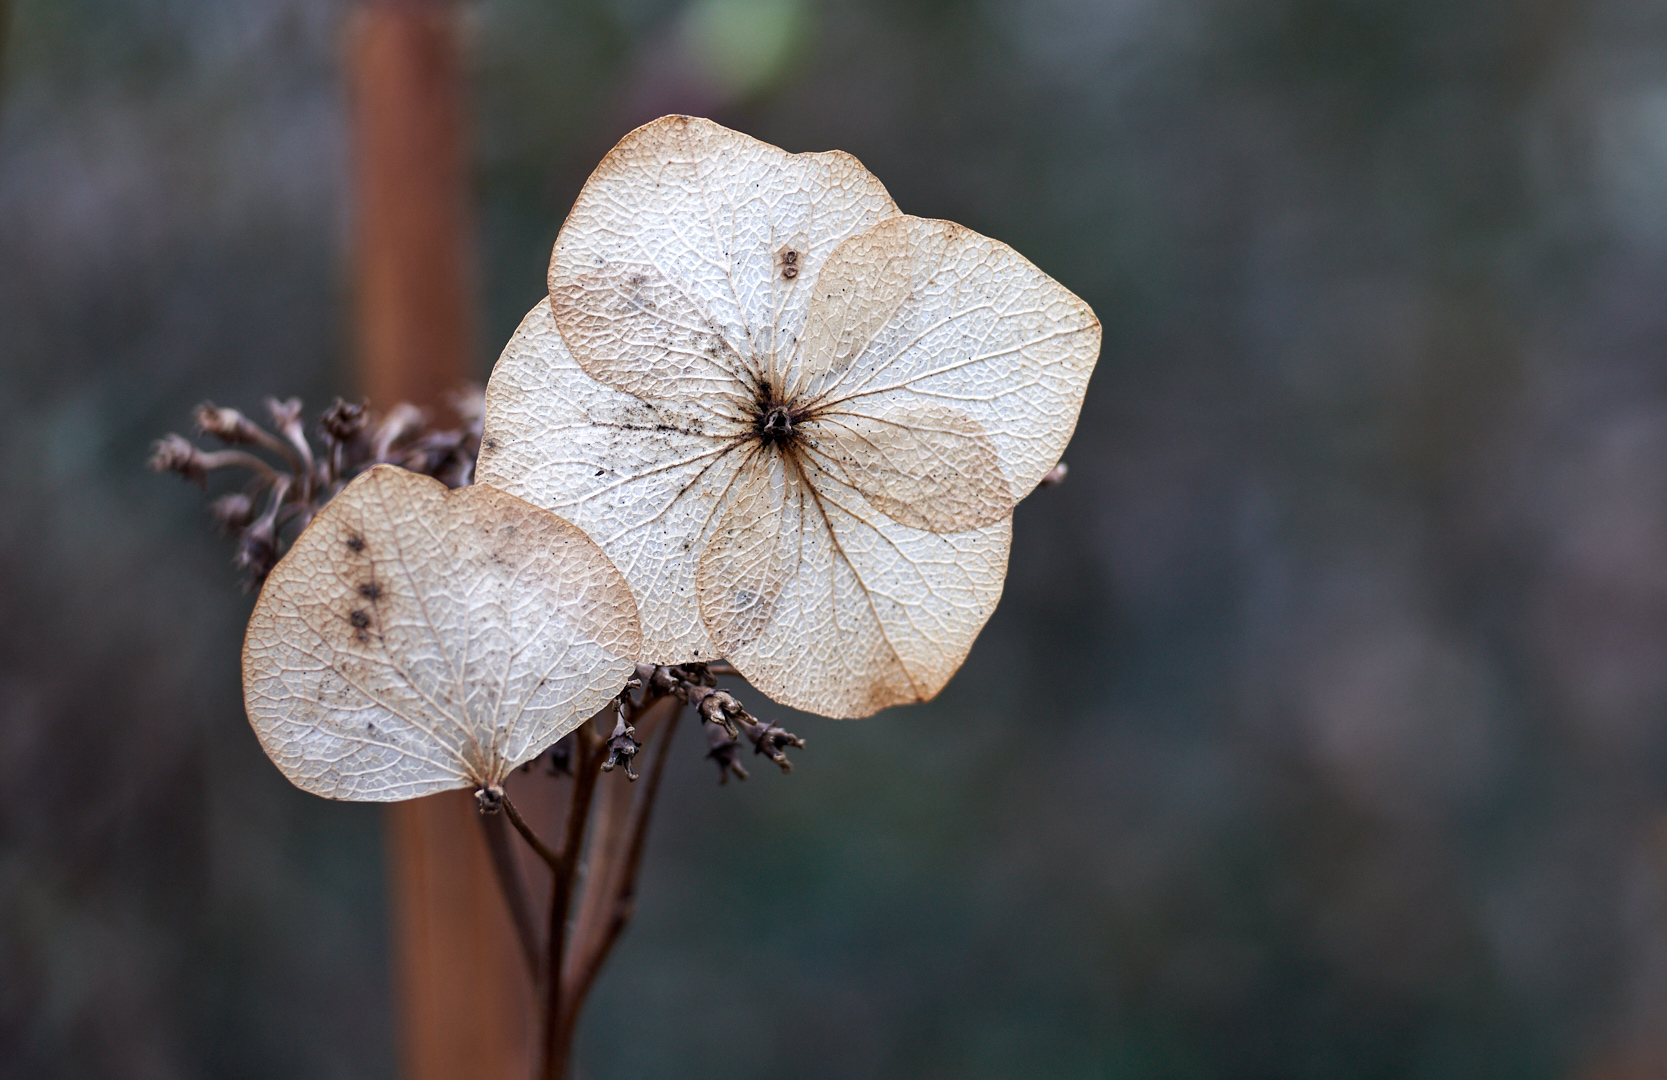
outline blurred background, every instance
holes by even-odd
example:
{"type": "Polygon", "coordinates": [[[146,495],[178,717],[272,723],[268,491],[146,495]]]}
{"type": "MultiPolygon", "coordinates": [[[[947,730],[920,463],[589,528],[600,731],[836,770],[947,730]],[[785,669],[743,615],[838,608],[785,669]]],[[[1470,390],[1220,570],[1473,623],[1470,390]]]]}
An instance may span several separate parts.
{"type": "MultiPolygon", "coordinates": [[[[1096,307],[1107,334],[1062,485],[1021,505],[1006,597],[963,670],[935,703],[841,723],[762,709],[808,739],[795,772],[722,787],[691,731],[675,749],[633,925],[589,1005],[578,1056],[587,1077],[1667,1078],[1667,8],[1653,0],[483,0],[465,7],[480,377],[542,285],[554,233],[590,168],[628,128],[667,111],[699,112],[791,150],[845,149],[862,158],[908,213],[951,218],[1009,243],[1096,307]]],[[[344,72],[345,0],[10,0],[0,27],[0,1074],[24,1077],[378,1077],[397,1070],[380,810],[304,796],[267,764],[241,713],[237,654],[249,604],[195,489],[142,469],[148,446],[205,398],[256,412],[263,396],[352,394],[351,154],[344,72]]]]}

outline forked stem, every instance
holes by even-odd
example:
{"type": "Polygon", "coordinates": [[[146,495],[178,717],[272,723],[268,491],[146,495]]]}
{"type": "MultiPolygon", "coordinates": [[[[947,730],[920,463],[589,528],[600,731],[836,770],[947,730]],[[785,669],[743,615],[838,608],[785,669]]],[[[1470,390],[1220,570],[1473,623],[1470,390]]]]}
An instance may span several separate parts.
{"type": "Polygon", "coordinates": [[[535,928],[519,865],[507,847],[507,831],[494,813],[488,818],[487,835],[496,874],[541,997],[540,1054],[535,1080],[568,1080],[575,1034],[582,1007],[607,957],[631,920],[649,824],[663,777],[671,743],[683,709],[699,686],[638,669],[644,687],[640,701],[622,695],[617,719],[640,734],[650,759],[642,781],[624,789],[599,789],[600,776],[620,737],[606,739],[596,725],[614,719],[612,706],[573,732],[571,756],[573,783],[559,844],[543,841],[500,787],[483,796],[483,810],[499,809],[550,871],[552,885],[543,935],[535,928]]]}

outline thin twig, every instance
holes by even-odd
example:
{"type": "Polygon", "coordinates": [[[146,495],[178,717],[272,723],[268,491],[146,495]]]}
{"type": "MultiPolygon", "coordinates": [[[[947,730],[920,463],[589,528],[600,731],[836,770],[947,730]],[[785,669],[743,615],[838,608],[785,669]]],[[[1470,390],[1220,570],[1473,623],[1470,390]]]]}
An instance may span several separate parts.
{"type": "MultiPolygon", "coordinates": [[[[628,852],[634,809],[643,785],[633,782],[606,785],[599,790],[586,847],[582,884],[569,935],[565,978],[589,955],[611,915],[611,902],[622,864],[628,852]]],[[[645,748],[652,741],[669,712],[663,705],[679,700],[670,694],[645,691],[642,701],[624,701],[622,716],[641,734],[645,748]]]]}
{"type": "Polygon", "coordinates": [[[528,825],[506,793],[503,797],[503,808],[511,823],[544,862],[555,872],[561,861],[561,855],[547,845],[528,825]]]}
{"type": "Polygon", "coordinates": [[[536,986],[540,981],[540,954],[538,936],[526,885],[508,838],[503,815],[481,813],[480,818],[499,885],[512,919],[532,981],[536,986]]]}
{"type": "Polygon", "coordinates": [[[606,743],[594,730],[594,718],[580,727],[575,752],[575,779],[562,847],[552,867],[552,892],[548,926],[544,1026],[544,1080],[565,1080],[569,1064],[572,1032],[561,1025],[564,1004],[561,985],[567,925],[581,846],[606,743]]]}
{"type": "Polygon", "coordinates": [[[612,910],[599,938],[581,952],[575,949],[571,973],[564,972],[562,993],[569,1003],[568,1027],[576,1025],[579,1010],[607,957],[628,924],[634,911],[636,884],[646,844],[647,831],[673,736],[682,715],[682,702],[668,697],[673,707],[656,732],[658,741],[645,783],[633,805],[629,829],[629,841],[612,899],[612,910]]]}

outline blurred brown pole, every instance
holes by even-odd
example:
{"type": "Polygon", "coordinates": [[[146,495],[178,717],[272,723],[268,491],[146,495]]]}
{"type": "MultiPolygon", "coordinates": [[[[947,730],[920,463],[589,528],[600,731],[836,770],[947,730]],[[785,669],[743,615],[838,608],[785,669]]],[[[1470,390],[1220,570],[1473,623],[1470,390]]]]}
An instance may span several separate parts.
{"type": "MultiPolygon", "coordinates": [[[[362,386],[372,405],[384,409],[400,400],[440,408],[446,393],[474,377],[464,79],[456,6],[446,0],[369,0],[355,16],[348,58],[356,177],[357,326],[362,386]]],[[[531,1074],[531,992],[503,900],[499,897],[471,793],[454,792],[390,806],[386,820],[401,1065],[406,1080],[521,1080],[531,1074]]]]}

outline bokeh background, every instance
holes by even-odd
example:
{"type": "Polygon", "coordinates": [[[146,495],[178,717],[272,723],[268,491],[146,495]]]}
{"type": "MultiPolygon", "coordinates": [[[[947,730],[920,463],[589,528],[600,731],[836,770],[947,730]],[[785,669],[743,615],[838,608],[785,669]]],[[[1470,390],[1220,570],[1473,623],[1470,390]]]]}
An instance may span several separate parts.
{"type": "MultiPolygon", "coordinates": [[[[855,152],[911,213],[952,218],[1010,243],[1096,307],[1107,334],[1062,485],[1021,505],[1006,599],[940,700],[851,723],[776,714],[808,740],[796,771],[720,788],[689,731],[674,754],[634,924],[589,1006],[579,1057],[590,1077],[1650,1078],[1667,1076],[1667,9],[1642,0],[483,0],[467,7],[482,373],[541,289],[550,242],[588,170],[626,129],[667,111],[700,112],[790,149],[855,152]]],[[[350,159],[342,67],[345,0],[10,0],[0,26],[0,1074],[24,1077],[393,1077],[395,1056],[379,811],[299,794],[263,758],[240,711],[237,648],[249,605],[194,488],[143,471],[147,446],[205,398],[255,411],[264,395],[351,393],[350,159]]]]}

